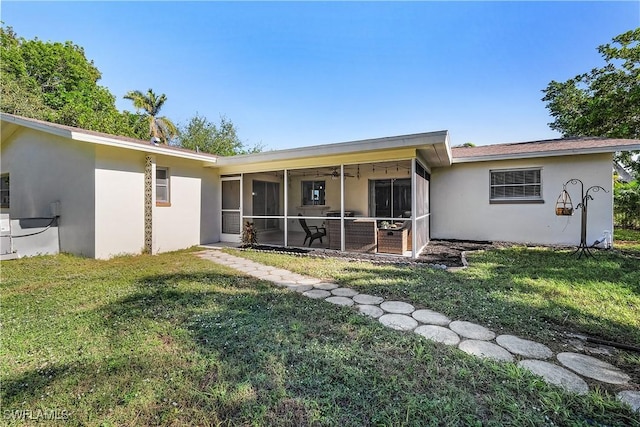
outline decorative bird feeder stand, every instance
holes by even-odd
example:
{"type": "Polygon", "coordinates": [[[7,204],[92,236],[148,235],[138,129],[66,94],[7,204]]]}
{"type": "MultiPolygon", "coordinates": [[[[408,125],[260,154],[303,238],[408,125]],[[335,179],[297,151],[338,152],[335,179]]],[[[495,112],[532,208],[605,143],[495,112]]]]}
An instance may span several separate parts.
{"type": "Polygon", "coordinates": [[[589,250],[586,239],[587,239],[587,213],[588,201],[594,199],[589,193],[602,191],[608,194],[608,191],[602,187],[597,185],[589,187],[585,193],[583,182],[579,179],[569,179],[563,186],[563,189],[556,203],[556,215],[561,216],[569,216],[573,214],[574,210],[570,196],[567,190],[567,185],[570,184],[575,185],[580,184],[581,188],[581,201],[576,207],[576,209],[582,209],[581,216],[581,238],[579,246],[572,254],[578,254],[578,260],[584,255],[593,257],[593,255],[589,250]]]}

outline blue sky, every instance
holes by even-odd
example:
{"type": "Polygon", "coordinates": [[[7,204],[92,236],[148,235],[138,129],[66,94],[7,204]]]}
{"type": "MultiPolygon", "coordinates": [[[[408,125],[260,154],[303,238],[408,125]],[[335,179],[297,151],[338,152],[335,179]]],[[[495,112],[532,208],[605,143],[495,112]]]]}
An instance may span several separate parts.
{"type": "Polygon", "coordinates": [[[129,101],[121,99],[127,91],[152,89],[169,97],[162,112],[178,124],[187,122],[197,111],[216,123],[223,114],[237,125],[240,137],[247,145],[263,144],[267,150],[449,129],[452,145],[470,142],[480,145],[560,137],[547,127],[550,120],[540,92],[552,80],[562,81],[604,64],[595,47],[608,42],[616,35],[640,26],[640,1],[617,2],[137,2],[2,2],[1,19],[22,37],[54,41],[70,40],[81,46],[103,75],[100,83],[116,95],[118,108],[134,110],[129,101]]]}

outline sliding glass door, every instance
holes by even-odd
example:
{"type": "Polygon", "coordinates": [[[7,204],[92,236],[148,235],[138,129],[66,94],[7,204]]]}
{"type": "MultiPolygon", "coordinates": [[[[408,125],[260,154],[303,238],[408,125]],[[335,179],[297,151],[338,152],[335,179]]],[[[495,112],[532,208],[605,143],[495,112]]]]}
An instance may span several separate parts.
{"type": "Polygon", "coordinates": [[[411,179],[386,179],[382,180],[369,180],[369,202],[370,216],[382,218],[398,218],[411,216],[411,179]]]}
{"type": "MultiPolygon", "coordinates": [[[[262,181],[254,180],[252,189],[253,195],[253,216],[275,216],[279,215],[279,206],[280,184],[277,182],[262,181]]],[[[255,227],[259,230],[271,230],[279,228],[279,220],[276,218],[254,218],[255,227]]]]}

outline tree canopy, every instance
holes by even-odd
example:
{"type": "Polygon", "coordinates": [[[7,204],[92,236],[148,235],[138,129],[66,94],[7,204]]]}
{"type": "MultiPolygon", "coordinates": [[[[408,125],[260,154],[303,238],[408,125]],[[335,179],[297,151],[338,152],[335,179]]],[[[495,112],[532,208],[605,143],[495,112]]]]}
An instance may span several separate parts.
{"type": "MultiPolygon", "coordinates": [[[[560,132],[566,137],[594,136],[614,138],[640,138],[640,27],[614,37],[612,43],[599,46],[598,50],[605,62],[604,66],[579,75],[564,82],[551,81],[543,91],[545,95],[543,99],[554,121],[549,124],[551,128],[560,132]]],[[[640,177],[640,162],[634,161],[631,153],[621,153],[617,158],[626,166],[632,168],[640,177]]]]}
{"type": "Polygon", "coordinates": [[[28,40],[18,37],[11,27],[0,27],[0,86],[2,93],[0,100],[0,109],[4,112],[92,130],[138,137],[135,131],[129,127],[126,117],[115,108],[115,98],[107,88],[98,84],[101,74],[91,61],[86,58],[83,48],[70,42],[44,42],[38,39],[28,40]]]}
{"type": "Polygon", "coordinates": [[[165,93],[159,96],[154,93],[152,89],[148,89],[147,93],[143,93],[138,90],[128,92],[124,98],[132,101],[134,106],[138,111],[142,110],[142,116],[147,123],[148,121],[149,137],[159,138],[163,144],[167,144],[170,139],[177,135],[178,131],[173,122],[168,117],[158,117],[160,111],[167,99],[165,93]]]}
{"type": "Polygon", "coordinates": [[[38,39],[27,40],[18,36],[11,27],[0,26],[0,111],[8,113],[96,131],[148,140],[152,136],[160,138],[162,142],[221,155],[231,155],[262,151],[260,146],[246,148],[238,136],[236,126],[224,116],[218,126],[198,114],[179,130],[169,118],[158,116],[167,99],[165,94],[157,95],[150,89],[145,93],[138,91],[129,91],[124,98],[131,100],[137,112],[119,111],[115,105],[115,98],[107,88],[98,84],[102,75],[92,61],[86,58],[83,48],[70,42],[44,42],[38,39]]]}
{"type": "Polygon", "coordinates": [[[229,156],[259,152],[263,149],[259,144],[252,147],[246,147],[243,142],[239,139],[235,125],[224,116],[220,116],[220,123],[217,125],[208,120],[207,118],[196,113],[186,124],[179,127],[175,145],[185,148],[224,156],[229,156]]]}

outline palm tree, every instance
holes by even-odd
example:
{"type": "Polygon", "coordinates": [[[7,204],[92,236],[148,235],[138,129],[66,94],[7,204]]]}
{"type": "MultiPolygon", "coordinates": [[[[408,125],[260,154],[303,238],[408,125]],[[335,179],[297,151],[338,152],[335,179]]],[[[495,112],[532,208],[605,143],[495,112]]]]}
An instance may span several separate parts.
{"type": "Polygon", "coordinates": [[[165,94],[158,96],[154,93],[152,89],[149,89],[146,94],[138,90],[128,92],[123,99],[128,99],[132,101],[134,106],[137,110],[144,110],[143,116],[149,123],[149,131],[150,137],[159,138],[163,144],[167,144],[169,139],[177,135],[177,129],[173,122],[166,117],[158,117],[159,112],[167,98],[165,94]]]}

